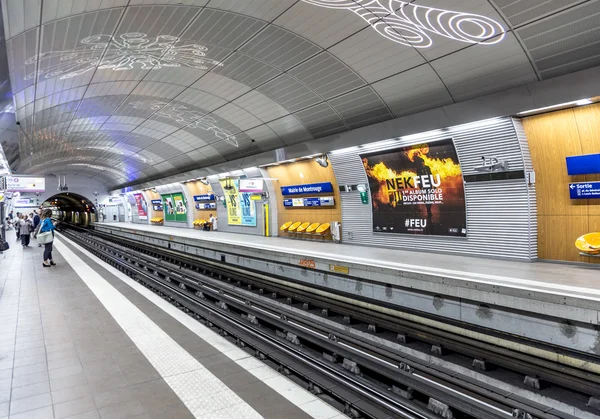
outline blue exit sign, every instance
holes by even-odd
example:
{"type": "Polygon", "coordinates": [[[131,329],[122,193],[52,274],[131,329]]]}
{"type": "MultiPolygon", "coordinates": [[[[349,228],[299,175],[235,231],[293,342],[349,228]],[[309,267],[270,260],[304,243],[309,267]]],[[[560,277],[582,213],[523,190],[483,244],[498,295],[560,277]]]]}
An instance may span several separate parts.
{"type": "Polygon", "coordinates": [[[570,199],[592,199],[596,198],[600,199],[600,182],[582,182],[580,183],[570,183],[569,185],[570,199]]]}

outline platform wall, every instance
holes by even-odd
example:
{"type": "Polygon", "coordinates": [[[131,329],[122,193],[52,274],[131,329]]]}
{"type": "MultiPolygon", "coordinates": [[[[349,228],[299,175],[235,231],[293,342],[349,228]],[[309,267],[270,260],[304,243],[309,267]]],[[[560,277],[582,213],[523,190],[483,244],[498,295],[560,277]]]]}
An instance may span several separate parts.
{"type": "MultiPolygon", "coordinates": [[[[423,251],[453,253],[530,260],[537,259],[537,235],[535,199],[535,189],[529,186],[524,178],[519,179],[465,183],[467,221],[467,238],[402,234],[374,233],[372,227],[372,206],[363,204],[358,191],[341,193],[343,238],[345,243],[423,251]]],[[[491,120],[380,142],[350,148],[330,153],[330,158],[338,184],[369,184],[359,154],[449,138],[453,138],[464,176],[477,173],[472,169],[481,163],[481,156],[492,157],[509,161],[510,170],[531,171],[531,162],[520,121],[509,118],[499,118],[491,120]]]]}
{"type": "Polygon", "coordinates": [[[523,124],[529,141],[538,190],[537,199],[538,213],[539,255],[540,259],[600,263],[600,258],[581,257],[574,244],[577,238],[586,233],[600,231],[600,200],[571,200],[568,188],[569,182],[600,181],[600,174],[592,175],[568,176],[565,157],[585,154],[600,153],[600,104],[586,106],[544,114],[523,119],[523,124]]]}

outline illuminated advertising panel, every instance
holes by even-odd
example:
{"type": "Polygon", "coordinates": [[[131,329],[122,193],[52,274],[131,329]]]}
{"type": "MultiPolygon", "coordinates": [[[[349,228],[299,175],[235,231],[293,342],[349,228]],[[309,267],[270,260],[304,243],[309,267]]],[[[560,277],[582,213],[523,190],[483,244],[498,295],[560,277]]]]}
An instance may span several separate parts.
{"type": "Polygon", "coordinates": [[[373,231],[377,233],[395,233],[450,236],[466,236],[466,211],[463,178],[457,154],[452,139],[448,139],[429,143],[415,145],[360,155],[369,181],[372,209],[373,231]]]}

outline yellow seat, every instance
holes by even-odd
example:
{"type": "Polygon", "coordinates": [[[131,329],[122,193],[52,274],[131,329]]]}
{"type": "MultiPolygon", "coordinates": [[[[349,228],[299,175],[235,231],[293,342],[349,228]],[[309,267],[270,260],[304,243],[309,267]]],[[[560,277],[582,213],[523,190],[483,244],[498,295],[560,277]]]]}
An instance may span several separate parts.
{"type": "Polygon", "coordinates": [[[580,237],[576,240],[575,244],[579,251],[588,254],[600,254],[600,232],[596,232],[590,233],[584,235],[580,237]]]}
{"type": "Polygon", "coordinates": [[[308,233],[314,233],[316,229],[320,226],[320,223],[316,222],[307,227],[305,232],[308,233]]]}
{"type": "Polygon", "coordinates": [[[323,223],[317,228],[315,232],[316,234],[325,235],[327,231],[328,231],[330,227],[330,223],[323,223]]]}
{"type": "Polygon", "coordinates": [[[297,228],[301,225],[301,222],[294,222],[288,229],[287,231],[290,232],[295,232],[297,228]]]}
{"type": "Polygon", "coordinates": [[[298,227],[297,227],[296,231],[297,233],[301,233],[305,231],[310,225],[312,223],[308,222],[304,222],[298,227]]]}
{"type": "Polygon", "coordinates": [[[285,223],[280,227],[281,232],[282,231],[287,231],[289,228],[293,223],[292,221],[289,221],[285,223]]]}

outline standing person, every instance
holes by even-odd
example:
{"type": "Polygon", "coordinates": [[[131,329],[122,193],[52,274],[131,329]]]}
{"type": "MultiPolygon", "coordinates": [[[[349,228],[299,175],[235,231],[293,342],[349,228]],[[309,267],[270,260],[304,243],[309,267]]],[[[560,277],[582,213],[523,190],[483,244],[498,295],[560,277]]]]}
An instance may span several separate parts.
{"type": "Polygon", "coordinates": [[[13,218],[13,211],[11,210],[8,215],[8,217],[11,221],[13,218]]]}
{"type": "MultiPolygon", "coordinates": [[[[32,222],[33,229],[35,232],[40,224],[41,220],[41,219],[39,215],[37,209],[35,212],[34,210],[32,222]]],[[[38,247],[42,247],[43,246],[39,243],[38,242],[38,247]]]]}
{"type": "Polygon", "coordinates": [[[16,239],[19,240],[20,240],[20,221],[21,221],[20,217],[20,213],[17,213],[17,215],[12,221],[14,229],[15,227],[16,235],[16,239]]]}
{"type": "Polygon", "coordinates": [[[217,225],[217,218],[211,214],[210,215],[210,222],[212,226],[212,230],[215,231],[216,231],[218,226],[217,225]]]}
{"type": "MultiPolygon", "coordinates": [[[[40,229],[38,235],[42,233],[49,232],[52,234],[52,239],[53,239],[55,227],[51,219],[52,214],[52,210],[47,209],[42,212],[42,220],[40,229]]],[[[43,267],[48,267],[57,265],[55,264],[52,258],[52,253],[53,245],[52,241],[44,244],[44,256],[43,267]]]]}
{"type": "Polygon", "coordinates": [[[29,247],[30,238],[31,230],[32,223],[31,222],[27,217],[26,215],[22,215],[22,219],[21,217],[19,228],[20,226],[20,232],[21,242],[23,247],[29,247]]]}

